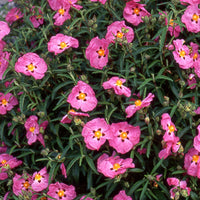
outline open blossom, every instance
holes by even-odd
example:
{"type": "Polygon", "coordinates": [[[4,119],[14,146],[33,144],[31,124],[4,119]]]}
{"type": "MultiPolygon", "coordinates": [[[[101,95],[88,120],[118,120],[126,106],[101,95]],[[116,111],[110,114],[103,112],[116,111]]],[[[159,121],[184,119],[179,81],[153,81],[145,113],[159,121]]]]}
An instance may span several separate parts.
{"type": "Polygon", "coordinates": [[[149,17],[151,14],[144,8],[145,4],[136,3],[140,1],[141,0],[132,0],[128,2],[127,2],[125,7],[123,11],[123,16],[127,21],[135,26],[138,26],[142,21],[143,23],[142,17],[147,16],[149,17]]]}
{"type": "Polygon", "coordinates": [[[185,24],[188,31],[191,32],[197,33],[200,32],[200,9],[198,8],[198,4],[192,4],[194,5],[189,5],[186,9],[184,13],[181,18],[181,21],[185,24]]]}
{"type": "Polygon", "coordinates": [[[0,92],[0,114],[3,115],[7,113],[7,111],[9,111],[16,105],[18,105],[18,101],[16,97],[15,97],[10,93],[8,93],[4,95],[4,94],[0,92]]]}
{"type": "Polygon", "coordinates": [[[109,42],[103,38],[104,39],[99,39],[97,36],[90,41],[89,45],[86,49],[86,58],[90,61],[90,65],[95,68],[98,69],[102,69],[107,65],[108,59],[109,49],[108,51],[109,42]]]}
{"type": "Polygon", "coordinates": [[[71,123],[72,119],[76,116],[82,116],[89,117],[89,114],[80,112],[76,112],[74,109],[70,109],[66,115],[64,116],[63,117],[60,122],[63,123],[71,123]]]}
{"type": "MultiPolygon", "coordinates": [[[[69,185],[62,183],[57,182],[55,183],[53,185],[53,183],[49,185],[49,187],[47,195],[49,195],[49,196],[54,198],[58,200],[72,200],[76,198],[76,194],[75,187],[73,185],[69,185]]],[[[48,200],[50,200],[53,198],[48,198],[48,200]]]]}
{"type": "Polygon", "coordinates": [[[60,33],[56,35],[51,37],[49,42],[48,43],[48,51],[50,52],[54,52],[55,54],[56,55],[60,53],[61,53],[67,49],[71,47],[76,48],[78,48],[79,44],[78,40],[77,39],[70,36],[68,36],[60,33]]]}
{"type": "Polygon", "coordinates": [[[47,65],[43,59],[41,58],[35,53],[30,52],[23,55],[22,57],[18,58],[17,62],[15,64],[15,69],[16,71],[24,74],[28,76],[32,76],[36,79],[42,79],[44,77],[45,73],[47,70],[47,65]]]}
{"type": "Polygon", "coordinates": [[[145,107],[148,107],[151,103],[151,102],[155,96],[151,93],[149,93],[147,97],[143,100],[142,101],[138,99],[138,100],[135,101],[133,105],[129,105],[126,109],[125,111],[127,115],[126,117],[129,118],[135,114],[135,112],[145,107]]]}
{"type": "Polygon", "coordinates": [[[32,185],[31,185],[33,190],[37,192],[39,192],[47,188],[48,187],[48,183],[49,175],[48,175],[46,167],[45,167],[38,172],[34,172],[32,178],[32,185]]]}
{"type": "Polygon", "coordinates": [[[7,23],[3,21],[0,21],[0,40],[2,40],[2,38],[10,33],[10,29],[7,23]]]}
{"type": "Polygon", "coordinates": [[[105,4],[107,0],[91,0],[91,2],[95,2],[99,1],[100,3],[105,4]]]}
{"type": "Polygon", "coordinates": [[[121,40],[122,42],[125,38],[127,42],[130,43],[133,41],[134,37],[134,33],[132,28],[128,26],[125,25],[125,21],[116,21],[114,22],[107,27],[107,32],[105,37],[107,41],[114,43],[115,43],[116,40],[121,40]]]}
{"type": "Polygon", "coordinates": [[[192,51],[190,55],[190,56],[193,60],[193,67],[197,61],[198,62],[199,57],[200,59],[200,54],[198,53],[199,45],[195,43],[191,42],[190,41],[190,46],[192,51]]]}
{"type": "Polygon", "coordinates": [[[198,135],[194,137],[194,141],[193,142],[194,148],[200,152],[200,125],[198,125],[197,129],[198,131],[198,135]]]}
{"type": "Polygon", "coordinates": [[[111,179],[120,174],[121,174],[125,173],[128,168],[135,168],[135,164],[131,162],[133,161],[132,158],[129,158],[123,159],[118,156],[117,155],[116,157],[114,152],[113,155],[109,157],[110,156],[104,153],[98,158],[97,163],[97,168],[98,172],[102,173],[105,176],[111,178],[111,179]]]}
{"type": "Polygon", "coordinates": [[[97,105],[97,100],[95,96],[95,94],[91,86],[86,83],[82,81],[78,81],[77,85],[74,87],[73,88],[67,99],[67,102],[70,103],[71,106],[77,109],[81,109],[84,112],[92,111],[97,105]]]}
{"type": "Polygon", "coordinates": [[[36,7],[33,6],[31,10],[31,11],[33,14],[33,15],[29,17],[31,18],[29,18],[32,23],[35,29],[36,28],[37,28],[44,23],[44,19],[42,15],[44,13],[40,10],[42,9],[38,9],[38,13],[40,14],[36,15],[35,16],[35,12],[34,8],[36,7]]]}
{"type": "Polygon", "coordinates": [[[113,197],[113,200],[132,200],[132,198],[131,197],[126,195],[125,190],[121,190],[118,194],[113,197]]]}
{"type": "Polygon", "coordinates": [[[189,84],[190,89],[192,89],[196,88],[196,82],[197,84],[196,79],[194,74],[189,74],[189,76],[187,80],[188,86],[189,84]]]}
{"type": "Polygon", "coordinates": [[[111,78],[107,81],[102,84],[104,85],[102,85],[104,89],[109,89],[113,88],[115,93],[118,95],[125,95],[126,97],[130,97],[131,95],[131,90],[122,84],[126,82],[126,79],[124,79],[117,77],[113,77],[111,78]]]}
{"type": "Polygon", "coordinates": [[[0,51],[0,80],[4,79],[6,77],[4,76],[3,75],[7,68],[9,63],[8,60],[9,62],[10,53],[6,52],[2,52],[2,54],[0,51]]]}
{"type": "Polygon", "coordinates": [[[85,143],[87,148],[93,150],[99,150],[102,145],[107,141],[105,140],[110,138],[110,127],[106,122],[104,118],[96,118],[90,121],[85,124],[82,130],[82,135],[84,138],[85,143]]]}
{"type": "Polygon", "coordinates": [[[184,69],[188,69],[192,67],[193,63],[193,58],[190,57],[190,52],[189,48],[185,45],[184,44],[184,39],[175,39],[177,40],[173,40],[173,43],[175,47],[175,51],[174,49],[173,54],[174,58],[179,65],[180,68],[184,69]]]}
{"type": "MultiPolygon", "coordinates": [[[[172,177],[168,178],[167,177],[167,182],[169,186],[175,186],[171,188],[170,191],[171,198],[174,199],[176,194],[176,192],[181,193],[184,189],[186,192],[188,197],[190,194],[191,188],[187,187],[187,182],[185,181],[180,181],[179,179],[172,177]]],[[[185,195],[184,196],[185,198],[185,195]]]]}
{"type": "Polygon", "coordinates": [[[110,127],[110,139],[108,139],[109,143],[109,145],[115,149],[118,153],[124,154],[130,151],[140,140],[140,133],[141,135],[140,127],[138,126],[133,126],[129,124],[126,122],[120,122],[118,123],[112,123],[110,127]]]}
{"type": "Polygon", "coordinates": [[[24,15],[21,11],[20,8],[15,8],[17,7],[13,8],[12,8],[7,14],[5,18],[8,23],[12,24],[13,22],[18,20],[22,18],[24,15]]]}

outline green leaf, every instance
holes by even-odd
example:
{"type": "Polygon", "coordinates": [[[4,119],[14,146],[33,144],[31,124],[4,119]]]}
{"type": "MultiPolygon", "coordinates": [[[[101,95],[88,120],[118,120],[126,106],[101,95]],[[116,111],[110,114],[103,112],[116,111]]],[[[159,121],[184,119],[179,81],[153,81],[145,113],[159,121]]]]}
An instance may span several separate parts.
{"type": "Polygon", "coordinates": [[[85,157],[88,164],[93,171],[97,174],[99,174],[97,171],[93,161],[89,156],[87,156],[85,157]]]}
{"type": "Polygon", "coordinates": [[[151,172],[151,175],[153,175],[157,170],[159,168],[163,161],[163,159],[160,159],[160,160],[153,168],[151,172]]]}
{"type": "Polygon", "coordinates": [[[143,198],[145,194],[146,190],[147,192],[147,187],[149,183],[149,181],[147,181],[144,186],[142,190],[142,192],[140,196],[140,200],[143,200],[143,198]]]}
{"type": "Polygon", "coordinates": [[[146,182],[146,179],[142,179],[142,180],[137,181],[130,189],[127,194],[128,195],[132,195],[140,186],[146,182]]]}

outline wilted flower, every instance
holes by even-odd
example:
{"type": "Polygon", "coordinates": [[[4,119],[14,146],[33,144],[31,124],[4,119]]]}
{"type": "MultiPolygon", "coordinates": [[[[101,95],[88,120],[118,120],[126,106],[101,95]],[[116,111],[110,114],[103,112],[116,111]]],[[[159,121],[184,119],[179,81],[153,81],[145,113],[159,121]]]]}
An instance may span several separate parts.
{"type": "Polygon", "coordinates": [[[20,19],[24,16],[24,13],[23,15],[20,9],[21,8],[15,8],[17,7],[13,8],[7,13],[7,14],[5,18],[7,22],[11,24],[15,21],[19,20],[20,19]]]}
{"type": "Polygon", "coordinates": [[[36,28],[37,28],[44,23],[44,19],[42,15],[44,13],[40,10],[42,9],[38,9],[38,13],[40,14],[36,15],[35,16],[34,5],[32,10],[31,10],[34,15],[29,18],[32,23],[35,29],[36,28]]]}
{"type": "Polygon", "coordinates": [[[126,195],[125,190],[121,190],[118,194],[113,197],[113,200],[132,200],[132,198],[131,197],[126,195]]]}
{"type": "Polygon", "coordinates": [[[197,84],[196,79],[194,74],[190,74],[187,80],[188,84],[190,87],[190,89],[194,89],[196,86],[196,82],[197,84]],[[192,85],[192,86],[191,87],[191,85],[192,85]]]}

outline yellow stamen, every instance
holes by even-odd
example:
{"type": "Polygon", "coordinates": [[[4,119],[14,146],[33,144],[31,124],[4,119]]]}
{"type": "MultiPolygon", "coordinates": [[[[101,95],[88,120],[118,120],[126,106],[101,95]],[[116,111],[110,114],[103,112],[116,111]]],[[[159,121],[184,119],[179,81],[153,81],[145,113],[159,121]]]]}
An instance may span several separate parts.
{"type": "Polygon", "coordinates": [[[168,128],[170,133],[175,131],[175,127],[172,125],[168,126],[168,128]]]}
{"type": "Polygon", "coordinates": [[[19,19],[19,16],[17,15],[14,16],[18,19],[19,19]]]}
{"type": "Polygon", "coordinates": [[[181,50],[179,53],[180,57],[185,57],[186,53],[184,50],[181,50]]]}
{"type": "Polygon", "coordinates": [[[64,9],[59,9],[58,11],[60,15],[64,15],[65,11],[64,9]]]}
{"type": "Polygon", "coordinates": [[[199,156],[197,155],[193,155],[192,157],[192,161],[197,163],[199,159],[199,156]]]}
{"type": "Polygon", "coordinates": [[[29,130],[30,132],[34,132],[35,128],[36,127],[30,127],[29,130]]]}
{"type": "Polygon", "coordinates": [[[58,194],[59,197],[63,197],[64,195],[64,191],[63,190],[59,190],[57,194],[58,194]]]}
{"type": "Polygon", "coordinates": [[[115,163],[113,166],[113,168],[116,172],[120,167],[120,164],[119,163],[115,163]]]}
{"type": "Polygon", "coordinates": [[[23,185],[26,189],[28,189],[30,185],[28,181],[25,181],[23,185]]]}
{"type": "Polygon", "coordinates": [[[141,106],[142,102],[141,100],[136,100],[135,103],[136,106],[141,106]]]}
{"type": "Polygon", "coordinates": [[[172,26],[174,25],[173,21],[175,20],[171,19],[169,25],[172,26]]]}
{"type": "Polygon", "coordinates": [[[94,133],[96,138],[100,139],[98,138],[102,137],[102,135],[101,131],[95,131],[95,133],[94,133]]]}
{"type": "Polygon", "coordinates": [[[116,38],[123,38],[123,33],[122,32],[118,32],[116,36],[118,37],[116,38]]]}
{"type": "Polygon", "coordinates": [[[2,160],[1,163],[3,165],[5,165],[7,161],[8,160],[2,160]]]}
{"type": "Polygon", "coordinates": [[[193,14],[192,20],[196,21],[197,22],[199,18],[199,15],[195,14],[193,14]]]}
{"type": "Polygon", "coordinates": [[[75,110],[74,109],[70,109],[68,112],[68,113],[73,112],[74,114],[75,110]]]}
{"type": "Polygon", "coordinates": [[[27,67],[29,71],[33,71],[35,68],[35,67],[32,63],[27,66],[27,67]]]}
{"type": "Polygon", "coordinates": [[[84,93],[80,93],[78,97],[78,99],[85,100],[86,94],[84,93]]]}
{"type": "Polygon", "coordinates": [[[139,15],[140,9],[136,8],[133,10],[134,14],[139,15]]]}
{"type": "Polygon", "coordinates": [[[122,132],[120,135],[121,139],[123,139],[123,140],[127,138],[127,132],[122,132]]]}
{"type": "Polygon", "coordinates": [[[41,180],[42,177],[39,173],[35,175],[35,180],[39,180],[37,181],[41,180]]]}
{"type": "Polygon", "coordinates": [[[193,58],[193,60],[196,60],[198,58],[198,54],[196,53],[194,53],[193,58]]]}
{"type": "Polygon", "coordinates": [[[117,80],[116,83],[117,86],[122,86],[122,84],[123,84],[121,80],[117,80]]]}
{"type": "Polygon", "coordinates": [[[98,51],[99,56],[104,56],[105,54],[105,50],[101,49],[98,51]]]}
{"type": "Polygon", "coordinates": [[[60,45],[61,49],[62,49],[68,46],[65,42],[61,42],[60,45]]]}
{"type": "Polygon", "coordinates": [[[6,99],[2,99],[1,101],[2,105],[5,105],[3,106],[7,105],[8,101],[6,99]]]}

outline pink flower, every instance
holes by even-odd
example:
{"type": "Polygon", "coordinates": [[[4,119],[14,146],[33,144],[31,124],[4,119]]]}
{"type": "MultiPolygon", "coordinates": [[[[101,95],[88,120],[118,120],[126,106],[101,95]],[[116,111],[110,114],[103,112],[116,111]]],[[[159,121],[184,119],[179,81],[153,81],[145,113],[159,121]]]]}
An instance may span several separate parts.
{"type": "Polygon", "coordinates": [[[0,21],[0,40],[2,40],[2,38],[10,33],[10,29],[7,23],[3,21],[0,21]]]}
{"type": "Polygon", "coordinates": [[[132,0],[128,2],[127,2],[125,7],[123,11],[123,16],[127,21],[135,26],[138,26],[142,21],[143,23],[142,17],[147,16],[149,17],[151,14],[144,8],[145,4],[140,4],[135,2],[139,2],[141,0],[132,0]]]}
{"type": "Polygon", "coordinates": [[[192,4],[194,5],[189,5],[185,11],[181,18],[181,21],[185,24],[188,31],[191,32],[198,33],[200,30],[200,9],[198,8],[198,4],[192,4]]]}
{"type": "Polygon", "coordinates": [[[122,84],[126,82],[126,79],[118,78],[120,77],[113,77],[107,81],[102,84],[104,85],[102,85],[104,89],[109,89],[113,88],[115,93],[118,95],[125,95],[126,97],[130,97],[131,95],[131,90],[122,84]]]}
{"type": "Polygon", "coordinates": [[[198,135],[194,137],[194,139],[193,144],[195,149],[200,152],[200,126],[199,124],[197,128],[198,132],[198,135]]]}
{"type": "Polygon", "coordinates": [[[98,158],[97,163],[97,168],[98,172],[102,173],[105,176],[111,179],[120,174],[122,174],[126,172],[127,168],[135,168],[135,166],[133,162],[132,164],[132,159],[130,158],[123,159],[118,156],[117,155],[116,157],[114,152],[113,155],[109,157],[108,155],[104,153],[98,158]]]}
{"type": "Polygon", "coordinates": [[[195,4],[200,4],[200,0],[180,0],[180,2],[184,2],[181,4],[185,5],[185,3],[188,3],[192,5],[195,4]]]}
{"type": "Polygon", "coordinates": [[[77,4],[76,4],[78,0],[58,0],[62,2],[63,1],[69,4],[70,4],[70,6],[75,8],[79,10],[83,7],[81,6],[77,4]]]}
{"type": "Polygon", "coordinates": [[[0,54],[2,54],[2,52],[6,44],[3,40],[0,40],[0,54]]]}
{"type": "Polygon", "coordinates": [[[44,167],[44,168],[39,171],[40,172],[35,172],[32,177],[32,181],[33,181],[31,185],[33,190],[37,192],[39,192],[47,188],[48,187],[48,183],[49,175],[48,175],[46,167],[44,167]]]}
{"type": "Polygon", "coordinates": [[[134,37],[134,33],[132,28],[128,26],[125,25],[125,21],[116,21],[114,22],[110,25],[107,27],[107,32],[105,37],[107,41],[114,43],[115,43],[116,40],[123,40],[121,41],[125,40],[129,43],[131,43],[133,41],[134,37]]]}
{"type": "Polygon", "coordinates": [[[198,116],[200,113],[200,107],[199,107],[195,110],[194,111],[198,116]]]}
{"type": "Polygon", "coordinates": [[[18,105],[18,101],[16,97],[15,97],[10,93],[8,93],[4,95],[4,94],[0,92],[0,114],[3,115],[7,113],[7,111],[9,111],[16,105],[18,105]]]}
{"type": "Polygon", "coordinates": [[[105,4],[107,0],[91,0],[91,2],[95,2],[99,1],[100,3],[105,4]]]}
{"type": "Polygon", "coordinates": [[[61,163],[60,167],[62,174],[65,178],[67,178],[66,169],[64,163],[61,163]]]}
{"type": "Polygon", "coordinates": [[[187,82],[190,87],[190,89],[192,89],[196,88],[196,82],[197,84],[196,79],[194,74],[190,74],[188,80],[187,78],[187,82]]]}
{"type": "Polygon", "coordinates": [[[112,123],[110,127],[111,129],[110,134],[111,138],[109,140],[108,138],[109,144],[109,145],[115,149],[118,153],[124,154],[130,151],[140,140],[140,133],[141,135],[140,127],[138,126],[133,126],[129,124],[126,122],[121,122],[117,123],[112,123]]]}
{"type": "Polygon", "coordinates": [[[102,145],[106,142],[106,139],[109,139],[110,131],[110,126],[106,123],[105,119],[101,118],[96,118],[90,121],[85,124],[82,130],[82,135],[84,138],[85,143],[87,148],[93,150],[99,150],[102,145]]]}
{"type": "Polygon", "coordinates": [[[200,56],[196,62],[194,62],[194,71],[199,78],[200,78],[200,56]]]}
{"type": "Polygon", "coordinates": [[[90,65],[95,68],[98,69],[102,69],[107,65],[108,59],[109,49],[108,51],[109,42],[103,38],[104,39],[99,39],[97,36],[90,41],[89,45],[86,49],[86,58],[90,61],[90,65]]]}
{"type": "Polygon", "coordinates": [[[198,51],[199,45],[195,43],[191,42],[190,41],[190,46],[192,50],[191,54],[190,55],[190,56],[193,60],[193,67],[197,61],[199,57],[199,55],[198,51]]]}
{"type": "Polygon", "coordinates": [[[191,58],[189,54],[190,54],[190,52],[189,48],[185,45],[183,45],[185,41],[183,40],[185,39],[177,39],[173,41],[173,43],[175,47],[175,51],[173,51],[173,54],[174,58],[179,65],[180,68],[184,69],[188,69],[192,67],[193,63],[193,58],[191,58]]]}
{"type": "Polygon", "coordinates": [[[180,181],[179,179],[175,178],[171,177],[173,178],[167,178],[167,182],[169,186],[176,186],[170,189],[171,198],[174,199],[175,197],[176,192],[180,192],[180,194],[182,190],[186,190],[188,197],[190,194],[191,188],[187,187],[187,182],[185,181],[180,181]]]}
{"type": "Polygon", "coordinates": [[[76,112],[74,109],[70,109],[68,112],[68,114],[67,114],[62,118],[60,122],[63,123],[71,123],[72,120],[74,116],[82,116],[89,117],[89,114],[80,112],[76,112]]]}
{"type": "Polygon", "coordinates": [[[95,94],[92,88],[86,83],[82,81],[78,81],[77,85],[74,87],[73,88],[67,99],[67,102],[70,103],[71,106],[77,109],[81,109],[81,111],[85,112],[92,111],[97,105],[97,100],[95,96],[95,94]]]}
{"type": "Polygon", "coordinates": [[[8,60],[9,62],[10,53],[6,52],[2,52],[2,54],[0,51],[0,80],[2,80],[6,77],[4,76],[3,75],[7,68],[9,63],[8,60]]]}
{"type": "Polygon", "coordinates": [[[146,154],[147,149],[145,148],[140,149],[142,148],[138,148],[137,151],[140,155],[145,154],[146,154]]]}
{"type": "Polygon", "coordinates": [[[7,147],[5,143],[0,140],[0,154],[5,153],[7,151],[7,147]]]}
{"type": "Polygon", "coordinates": [[[5,18],[8,23],[12,24],[13,22],[18,20],[22,18],[24,15],[21,11],[20,8],[15,8],[17,7],[13,8],[12,8],[7,14],[5,18]]]}
{"type": "Polygon", "coordinates": [[[125,190],[121,190],[118,194],[114,196],[113,200],[132,200],[132,198],[131,197],[126,195],[125,190]]]}
{"type": "Polygon", "coordinates": [[[126,117],[129,118],[135,114],[135,112],[145,107],[148,107],[155,96],[151,93],[149,93],[147,97],[143,100],[142,101],[140,100],[139,99],[134,102],[134,105],[129,105],[126,109],[125,111],[127,115],[126,117]]]}
{"type": "Polygon", "coordinates": [[[18,60],[15,65],[15,70],[18,72],[20,72],[28,76],[32,76],[36,79],[42,79],[44,77],[45,73],[47,70],[47,65],[43,59],[39,57],[36,53],[30,53],[32,52],[24,54],[22,57],[21,56],[18,60]]]}
{"type": "MultiPolygon", "coordinates": [[[[69,185],[62,183],[56,182],[55,184],[51,184],[49,185],[49,189],[47,195],[48,195],[58,200],[72,200],[77,197],[76,196],[75,187],[73,185],[69,185]]],[[[51,198],[48,198],[48,200],[51,200],[51,198]]]]}
{"type": "Polygon", "coordinates": [[[79,44],[78,40],[70,36],[64,35],[59,33],[55,36],[53,36],[51,37],[49,42],[48,43],[48,51],[50,52],[54,52],[55,54],[56,55],[60,53],[61,53],[67,49],[71,47],[76,48],[78,48],[79,44]]]}
{"type": "Polygon", "coordinates": [[[195,148],[191,148],[185,155],[184,162],[184,167],[187,171],[187,174],[192,176],[200,178],[200,161],[199,150],[198,152],[195,148]]]}
{"type": "Polygon", "coordinates": [[[36,28],[37,28],[44,23],[44,19],[42,15],[43,13],[39,8],[38,11],[39,15],[35,15],[35,12],[34,7],[35,9],[34,5],[32,10],[31,10],[33,14],[34,15],[29,17],[31,18],[29,18],[32,23],[35,29],[36,28]]]}
{"type": "Polygon", "coordinates": [[[32,182],[32,178],[31,176],[27,174],[24,176],[18,175],[17,172],[13,178],[13,192],[16,196],[20,196],[19,195],[24,193],[29,194],[27,193],[32,193],[31,186],[32,182]]]}
{"type": "Polygon", "coordinates": [[[46,128],[48,124],[48,121],[44,121],[40,126],[38,123],[38,117],[34,115],[33,115],[29,117],[26,121],[24,125],[26,130],[27,131],[26,136],[28,140],[28,144],[30,145],[36,142],[36,140],[39,140],[44,147],[45,147],[44,141],[42,133],[39,132],[44,132],[44,131],[46,128]]]}

